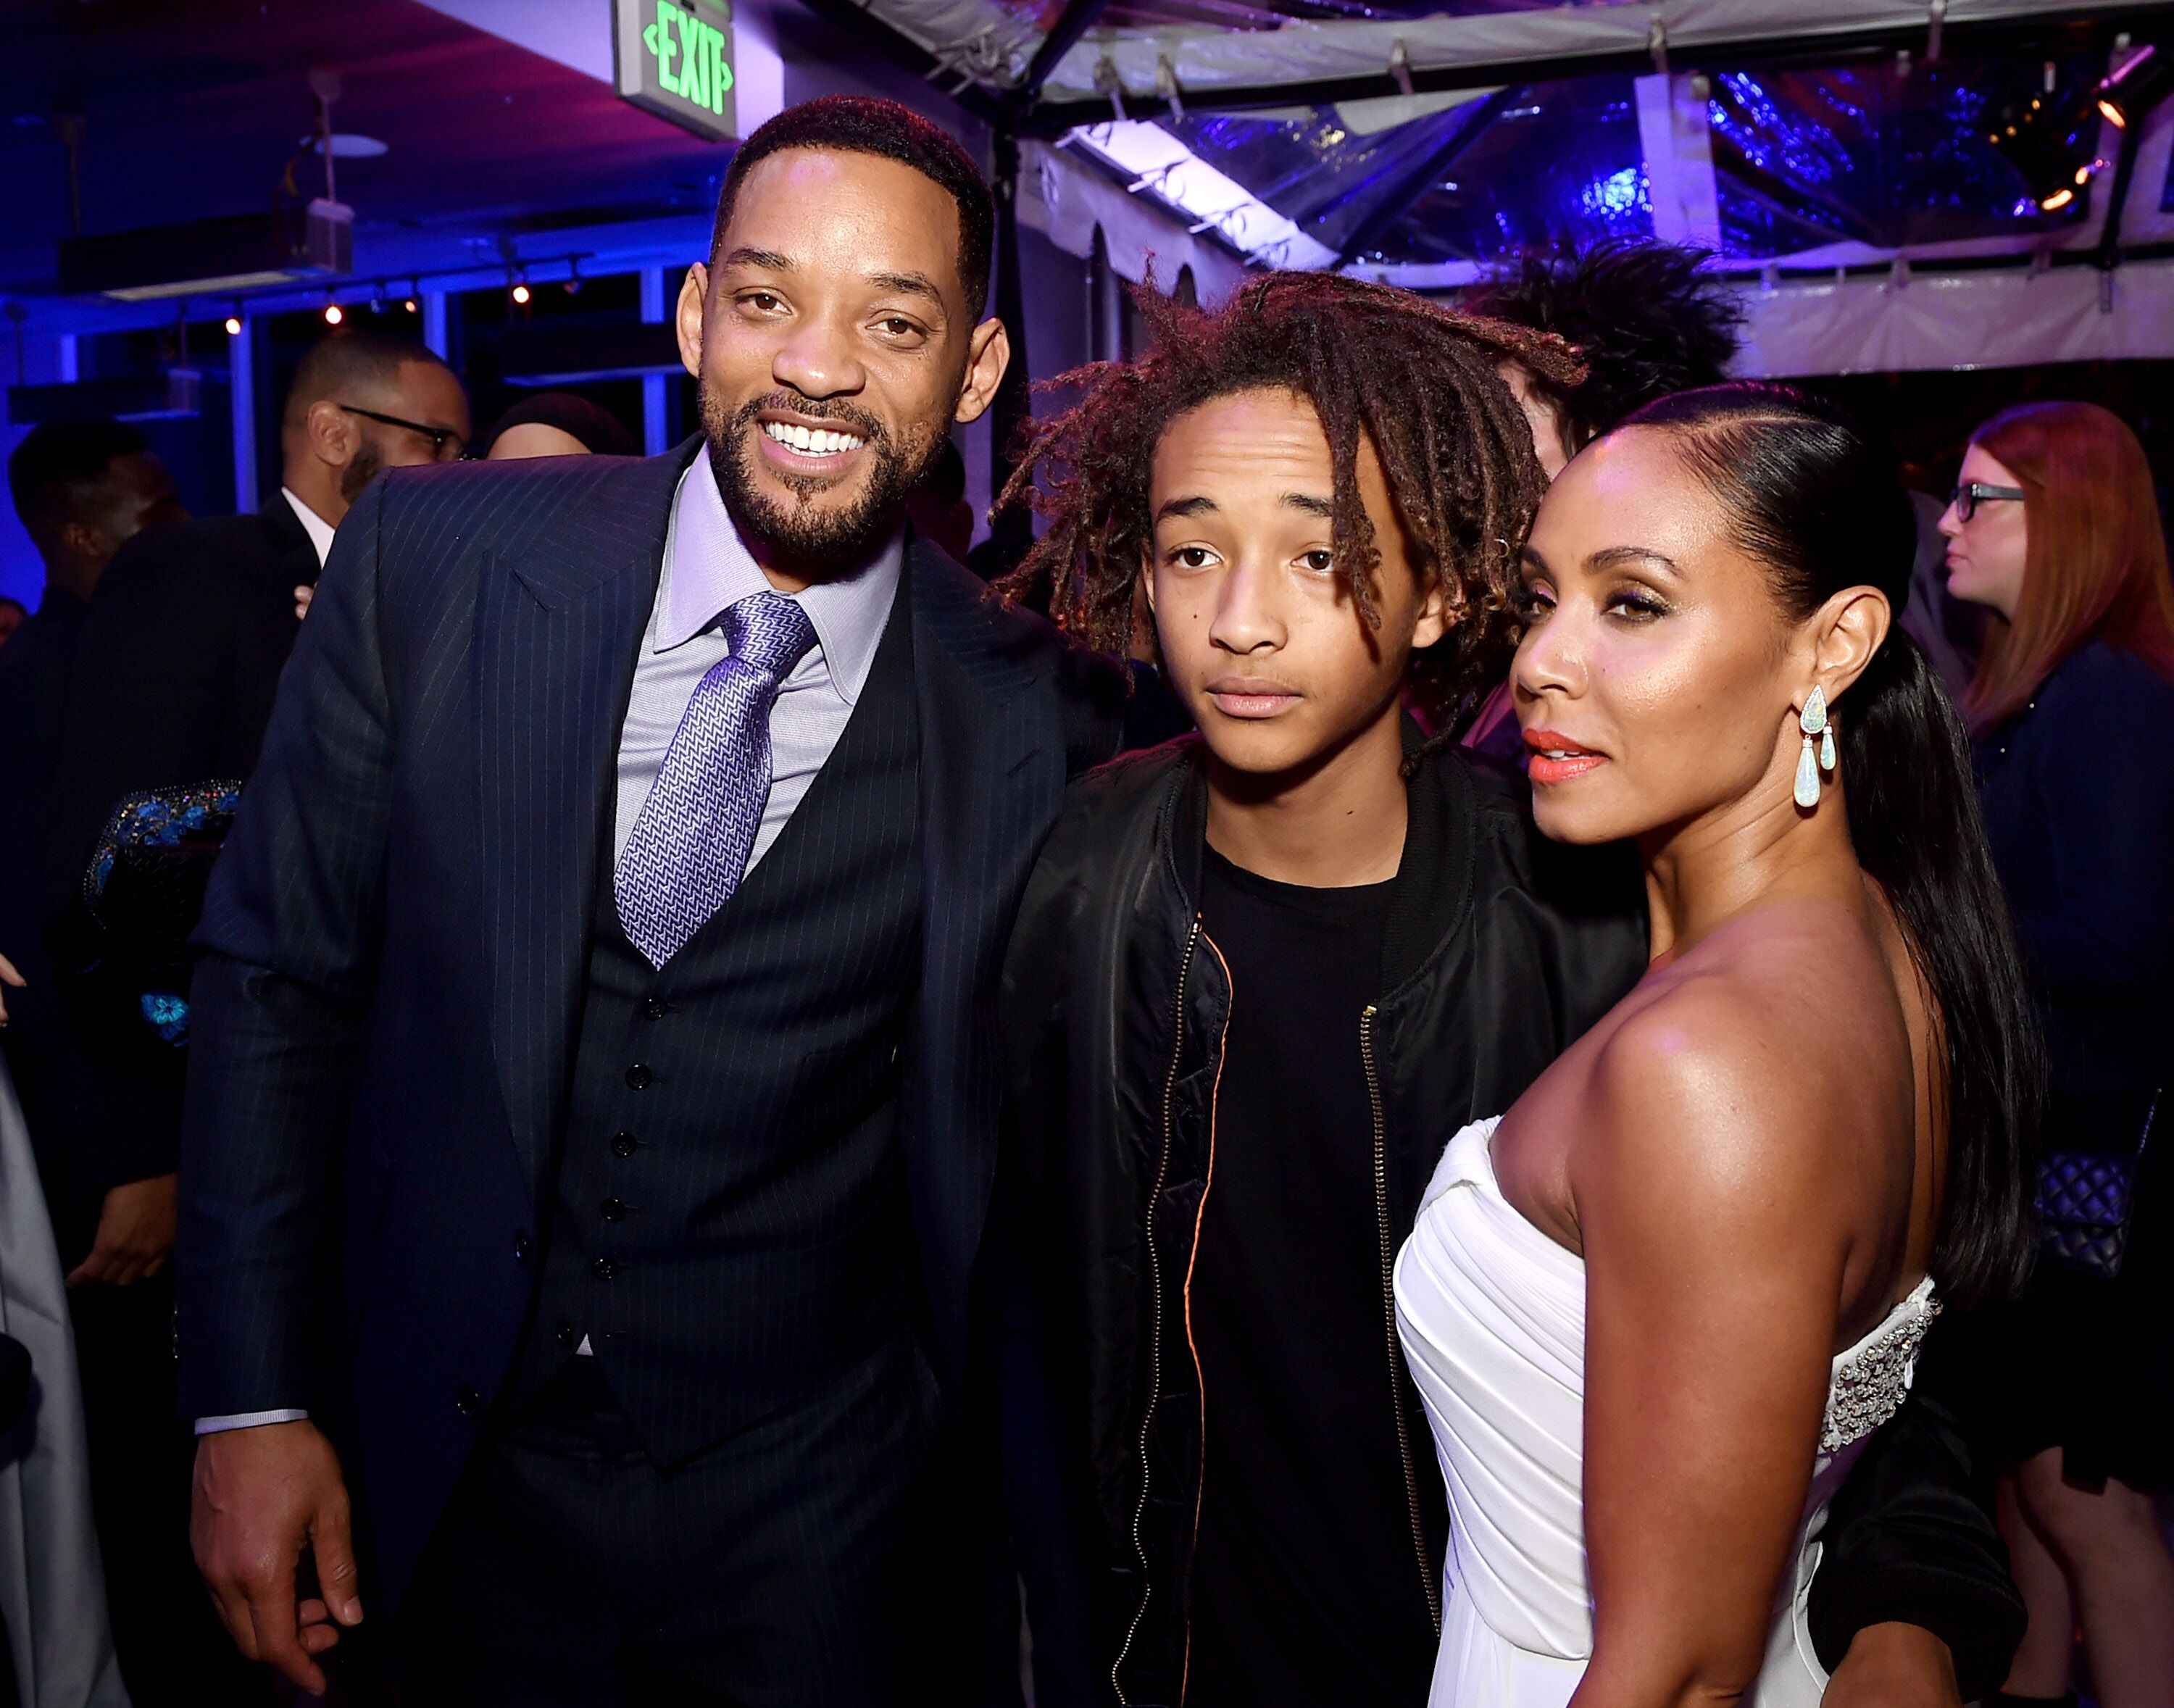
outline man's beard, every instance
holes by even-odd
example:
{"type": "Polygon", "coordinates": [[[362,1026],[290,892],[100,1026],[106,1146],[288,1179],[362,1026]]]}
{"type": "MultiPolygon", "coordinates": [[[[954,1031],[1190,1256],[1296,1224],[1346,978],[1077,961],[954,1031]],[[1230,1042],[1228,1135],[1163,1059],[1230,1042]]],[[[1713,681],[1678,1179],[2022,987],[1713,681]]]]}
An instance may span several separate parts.
{"type": "Polygon", "coordinates": [[[340,484],[343,499],[351,505],[371,479],[381,472],[384,465],[381,450],[365,437],[359,446],[354,456],[342,471],[340,484]]]}
{"type": "Polygon", "coordinates": [[[895,528],[911,491],[932,466],[947,438],[940,427],[913,430],[910,442],[900,444],[876,418],[846,403],[810,399],[790,392],[777,392],[746,403],[729,415],[706,383],[700,394],[700,412],[712,468],[728,511],[741,529],[812,580],[849,570],[868,559],[895,528]],[[862,439],[873,465],[859,499],[841,510],[819,510],[814,502],[830,484],[821,479],[772,470],[773,477],[796,496],[789,505],[777,503],[762,489],[751,461],[757,416],[766,408],[790,412],[803,419],[831,421],[862,439]]]}

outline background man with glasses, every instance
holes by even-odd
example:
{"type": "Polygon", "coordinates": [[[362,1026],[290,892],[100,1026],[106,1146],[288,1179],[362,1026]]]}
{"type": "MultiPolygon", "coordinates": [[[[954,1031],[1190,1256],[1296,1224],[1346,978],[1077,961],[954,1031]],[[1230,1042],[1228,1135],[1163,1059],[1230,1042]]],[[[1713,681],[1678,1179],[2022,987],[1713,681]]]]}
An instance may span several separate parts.
{"type": "Polygon", "coordinates": [[[314,585],[342,519],[370,479],[383,469],[457,460],[472,431],[469,405],[458,378],[430,350],[408,340],[360,328],[326,338],[299,363],[282,412],[280,492],[254,515],[202,519],[146,532],[116,557],[90,608],[72,684],[49,845],[51,875],[63,894],[77,884],[106,819],[119,800],[145,790],[246,777],[254,764],[279,678],[298,630],[297,590],[314,585]]]}
{"type": "MultiPolygon", "coordinates": [[[[365,330],[327,338],[300,362],[281,418],[281,488],[257,514],[176,522],[144,531],[115,555],[90,602],[62,700],[62,728],[44,838],[42,908],[51,913],[77,892],[104,824],[122,798],[150,790],[246,779],[255,763],[279,678],[299,630],[296,590],[313,585],[348,508],[381,468],[457,459],[471,430],[469,406],[457,377],[420,345],[365,330]]],[[[235,1661],[197,1585],[186,1535],[193,1438],[176,1414],[170,1340],[170,1270],[180,1111],[177,1084],[121,1067],[78,1025],[60,1039],[60,1074],[73,1089],[65,1144],[130,1186],[127,1224],[104,1218],[71,1296],[86,1364],[107,1371],[114,1422],[127,1436],[95,1457],[94,1475],[122,1667],[135,1701],[262,1700],[262,1681],[235,1661]]]]}

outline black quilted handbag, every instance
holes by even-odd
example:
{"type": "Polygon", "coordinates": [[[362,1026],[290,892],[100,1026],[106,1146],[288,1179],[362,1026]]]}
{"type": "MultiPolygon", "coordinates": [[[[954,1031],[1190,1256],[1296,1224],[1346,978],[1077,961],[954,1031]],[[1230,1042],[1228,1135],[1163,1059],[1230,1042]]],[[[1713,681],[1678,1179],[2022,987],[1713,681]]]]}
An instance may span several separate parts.
{"type": "Polygon", "coordinates": [[[2133,1212],[2136,1180],[2155,1119],[2160,1093],[2154,1091],[2146,1105],[2134,1150],[2126,1156],[2083,1150],[2059,1150],[2045,1156],[2040,1166],[2036,1203],[2043,1251],[2048,1258],[2085,1273],[2109,1281],[2117,1278],[2125,1261],[2133,1212]]]}

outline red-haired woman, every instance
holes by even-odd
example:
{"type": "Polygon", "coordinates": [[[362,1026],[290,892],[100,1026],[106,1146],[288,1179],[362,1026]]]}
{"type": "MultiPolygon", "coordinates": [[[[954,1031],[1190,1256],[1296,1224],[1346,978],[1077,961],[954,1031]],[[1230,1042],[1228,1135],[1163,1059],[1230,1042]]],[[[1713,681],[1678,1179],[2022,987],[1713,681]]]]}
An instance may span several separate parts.
{"type": "Polygon", "coordinates": [[[2128,1240],[2117,1275],[2078,1266],[2050,1242],[2024,1302],[1998,1328],[1998,1387],[1987,1421],[1999,1457],[2014,1467],[2001,1485],[2002,1518],[2031,1621],[2007,1686],[2011,1698],[2063,1700],[2069,1689],[2072,1634],[2079,1625],[2103,1708],[2174,1703],[2174,1568],[2151,1494],[2174,1484],[2174,594],[2159,509],[2142,446],[2118,418],[2092,404],[2052,402],[2011,408],[1974,435],[1944,516],[1950,592],[1992,609],[1986,648],[1966,705],[1977,736],[1985,822],[2025,951],[2041,981],[2052,1054],[2055,1098],[2043,1149],[2129,1165],[2128,1240]]]}

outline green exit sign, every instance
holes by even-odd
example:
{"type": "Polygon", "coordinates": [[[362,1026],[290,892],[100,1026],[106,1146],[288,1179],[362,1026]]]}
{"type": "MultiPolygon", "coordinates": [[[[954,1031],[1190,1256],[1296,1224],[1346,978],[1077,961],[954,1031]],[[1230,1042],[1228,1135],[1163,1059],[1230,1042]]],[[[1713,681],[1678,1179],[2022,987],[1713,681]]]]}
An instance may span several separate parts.
{"type": "Polygon", "coordinates": [[[735,115],[730,9],[715,0],[614,0],[616,84],[621,97],[708,140],[724,141],[734,138],[735,115]]]}

